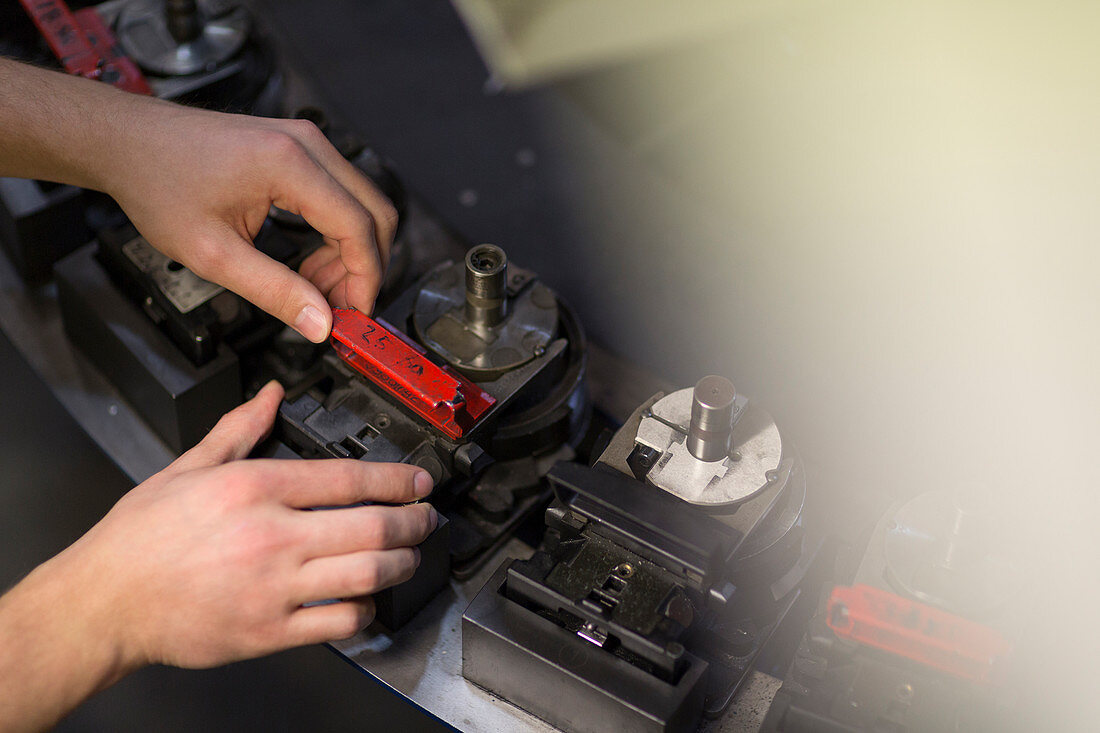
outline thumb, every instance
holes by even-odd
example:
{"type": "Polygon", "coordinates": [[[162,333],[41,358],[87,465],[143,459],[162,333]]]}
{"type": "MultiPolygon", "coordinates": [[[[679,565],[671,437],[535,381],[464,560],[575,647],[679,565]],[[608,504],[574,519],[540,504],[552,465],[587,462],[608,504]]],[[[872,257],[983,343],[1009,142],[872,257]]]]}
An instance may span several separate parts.
{"type": "Polygon", "coordinates": [[[332,323],[331,309],[325,298],[311,282],[286,266],[256,249],[251,243],[235,234],[232,241],[224,245],[214,261],[205,263],[199,275],[231,290],[293,328],[314,343],[323,342],[328,336],[332,323]]]}
{"type": "Polygon", "coordinates": [[[228,462],[245,458],[257,444],[269,434],[284,395],[284,388],[276,381],[272,379],[254,397],[223,416],[202,441],[181,456],[169,468],[174,471],[186,471],[219,465],[228,462]]]}

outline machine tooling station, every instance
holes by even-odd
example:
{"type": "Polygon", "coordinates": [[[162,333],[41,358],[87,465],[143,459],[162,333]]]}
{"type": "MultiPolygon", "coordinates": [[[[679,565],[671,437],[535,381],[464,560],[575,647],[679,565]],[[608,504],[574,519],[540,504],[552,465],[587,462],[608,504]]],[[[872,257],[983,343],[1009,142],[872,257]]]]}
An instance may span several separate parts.
{"type": "MultiPolygon", "coordinates": [[[[109,197],[40,181],[0,179],[0,326],[73,418],[134,482],[143,480],[199,441],[220,417],[274,378],[287,388],[273,434],[256,455],[288,459],[338,458],[414,464],[431,473],[440,524],[421,547],[422,563],[411,580],[376,595],[377,619],[367,630],[330,648],[360,672],[364,696],[386,687],[421,711],[424,725],[474,731],[890,731],[993,730],[1013,709],[1013,599],[1022,562],[993,527],[988,497],[964,487],[945,487],[893,505],[856,534],[843,534],[821,509],[833,503],[768,405],[738,388],[738,372],[677,356],[690,378],[673,381],[617,352],[585,329],[600,283],[569,280],[566,266],[539,271],[552,257],[449,218],[431,198],[431,171],[407,172],[372,135],[371,121],[349,116],[330,100],[324,72],[304,64],[290,28],[262,4],[229,0],[109,0],[98,4],[24,0],[1,11],[0,53],[184,104],[263,116],[308,119],[393,201],[401,216],[392,258],[374,313],[336,308],[330,340],[315,345],[235,294],[199,277],[151,247],[109,197]]],[[[300,217],[274,208],[254,242],[262,252],[294,268],[323,242],[300,217]]],[[[446,7],[431,12],[454,27],[463,28],[446,7]]],[[[668,302],[669,318],[691,319],[668,302]]]]}

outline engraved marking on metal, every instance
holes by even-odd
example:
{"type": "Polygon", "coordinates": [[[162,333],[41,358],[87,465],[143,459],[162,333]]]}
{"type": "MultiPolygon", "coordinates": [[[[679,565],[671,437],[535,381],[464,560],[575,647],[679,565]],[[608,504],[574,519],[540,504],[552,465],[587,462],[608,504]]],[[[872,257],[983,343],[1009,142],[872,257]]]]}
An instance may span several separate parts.
{"type": "Polygon", "coordinates": [[[461,438],[495,403],[495,399],[474,383],[455,373],[430,361],[419,345],[382,321],[377,321],[354,309],[335,308],[331,343],[344,361],[450,437],[461,438]]]}

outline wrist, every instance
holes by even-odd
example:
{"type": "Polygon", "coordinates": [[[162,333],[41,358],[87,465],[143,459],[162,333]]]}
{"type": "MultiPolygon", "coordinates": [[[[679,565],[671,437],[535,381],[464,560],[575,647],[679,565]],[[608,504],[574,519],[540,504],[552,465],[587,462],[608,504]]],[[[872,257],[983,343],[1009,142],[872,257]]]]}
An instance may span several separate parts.
{"type": "Polygon", "coordinates": [[[0,645],[5,650],[0,659],[0,730],[43,730],[55,724],[83,701],[140,666],[139,660],[126,654],[120,631],[111,619],[110,604],[87,582],[91,577],[73,572],[74,564],[64,553],[37,568],[0,599],[0,645]]]}
{"type": "Polygon", "coordinates": [[[123,185],[138,174],[149,163],[151,156],[146,152],[155,136],[156,119],[161,107],[171,104],[162,101],[118,90],[106,85],[97,85],[105,88],[89,90],[89,105],[94,109],[88,131],[72,151],[71,170],[75,185],[105,193],[118,200],[124,195],[123,185]]]}
{"type": "Polygon", "coordinates": [[[15,589],[37,598],[38,625],[48,629],[58,647],[67,649],[88,673],[93,692],[106,687],[147,663],[126,627],[126,615],[115,587],[115,569],[101,565],[78,551],[83,543],[79,542],[38,567],[15,589]]]}

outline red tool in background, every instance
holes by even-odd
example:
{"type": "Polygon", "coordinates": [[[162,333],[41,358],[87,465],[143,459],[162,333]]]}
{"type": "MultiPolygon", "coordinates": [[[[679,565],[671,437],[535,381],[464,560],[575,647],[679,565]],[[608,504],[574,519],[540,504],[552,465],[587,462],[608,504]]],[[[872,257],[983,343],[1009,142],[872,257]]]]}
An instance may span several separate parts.
{"type": "Polygon", "coordinates": [[[62,65],[69,73],[104,82],[133,93],[152,95],[153,91],[135,63],[119,51],[116,39],[94,8],[87,8],[74,12],[61,0],[19,0],[62,65]]]}
{"type": "Polygon", "coordinates": [[[958,677],[985,683],[997,681],[997,673],[1011,649],[1009,642],[991,628],[922,603],[910,600],[871,586],[834,587],[827,604],[827,624],[838,636],[892,653],[958,677]]]}
{"type": "Polygon", "coordinates": [[[452,439],[464,436],[497,401],[474,383],[451,370],[430,361],[421,347],[382,321],[377,321],[354,309],[334,308],[333,325],[330,341],[342,359],[348,364],[452,439]]]}

